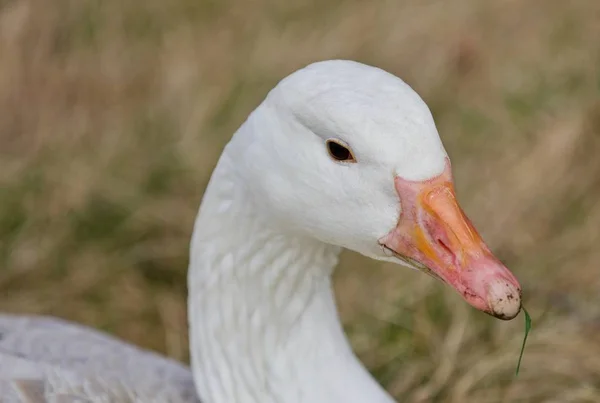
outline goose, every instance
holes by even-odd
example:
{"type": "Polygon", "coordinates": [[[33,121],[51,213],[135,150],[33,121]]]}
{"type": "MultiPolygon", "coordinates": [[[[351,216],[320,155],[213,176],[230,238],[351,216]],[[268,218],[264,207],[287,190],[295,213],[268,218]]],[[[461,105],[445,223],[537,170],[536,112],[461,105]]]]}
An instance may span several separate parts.
{"type": "Polygon", "coordinates": [[[0,393],[5,402],[25,402],[320,403],[388,403],[394,400],[355,357],[341,326],[333,296],[331,276],[343,247],[377,260],[397,263],[423,272],[451,286],[473,307],[505,321],[514,318],[521,309],[521,288],[516,278],[490,251],[457,202],[449,159],[427,105],[408,84],[387,71],[353,61],[331,60],[312,63],[281,80],[239,128],[221,154],[205,192],[191,238],[188,278],[188,309],[191,369],[173,360],[136,347],[98,331],[51,317],[0,315],[0,393]]]}

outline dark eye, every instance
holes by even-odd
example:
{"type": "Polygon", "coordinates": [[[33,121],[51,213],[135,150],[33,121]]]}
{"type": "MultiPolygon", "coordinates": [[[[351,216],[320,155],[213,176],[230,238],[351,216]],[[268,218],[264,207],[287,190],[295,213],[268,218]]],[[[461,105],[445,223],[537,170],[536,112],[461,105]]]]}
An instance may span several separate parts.
{"type": "Polygon", "coordinates": [[[341,143],[341,141],[333,139],[327,139],[326,143],[329,154],[333,159],[337,161],[350,162],[356,162],[356,160],[350,149],[345,145],[341,143]]]}

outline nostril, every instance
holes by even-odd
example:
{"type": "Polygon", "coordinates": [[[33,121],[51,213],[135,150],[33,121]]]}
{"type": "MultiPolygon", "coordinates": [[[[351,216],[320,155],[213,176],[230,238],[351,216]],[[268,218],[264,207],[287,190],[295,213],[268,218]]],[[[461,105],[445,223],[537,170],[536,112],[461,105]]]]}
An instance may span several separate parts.
{"type": "Polygon", "coordinates": [[[443,240],[438,238],[436,240],[439,246],[441,246],[445,251],[447,253],[450,255],[454,255],[451,250],[448,246],[443,240]]]}
{"type": "Polygon", "coordinates": [[[449,264],[457,265],[459,263],[458,261],[459,257],[457,255],[448,245],[444,240],[440,238],[436,238],[436,242],[439,247],[439,250],[442,251],[441,253],[443,260],[444,260],[449,264]]]}

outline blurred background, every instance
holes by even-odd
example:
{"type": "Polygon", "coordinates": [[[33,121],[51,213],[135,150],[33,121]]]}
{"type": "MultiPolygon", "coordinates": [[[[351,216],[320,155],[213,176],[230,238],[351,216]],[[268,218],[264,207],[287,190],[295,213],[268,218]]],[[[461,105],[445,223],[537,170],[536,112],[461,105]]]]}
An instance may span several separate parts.
{"type": "Polygon", "coordinates": [[[513,376],[524,332],[523,315],[511,322],[498,321],[467,306],[456,293],[420,273],[346,253],[335,280],[341,314],[354,347],[368,367],[393,395],[405,402],[600,402],[600,68],[600,3],[596,0],[411,1],[303,0],[0,0],[0,311],[51,314],[110,332],[128,341],[184,361],[188,358],[186,312],[186,267],[193,220],[213,166],[230,136],[281,78],[313,61],[346,57],[383,68],[405,79],[429,104],[453,163],[460,202],[493,250],[519,278],[524,288],[524,302],[534,321],[519,378],[513,376]]]}

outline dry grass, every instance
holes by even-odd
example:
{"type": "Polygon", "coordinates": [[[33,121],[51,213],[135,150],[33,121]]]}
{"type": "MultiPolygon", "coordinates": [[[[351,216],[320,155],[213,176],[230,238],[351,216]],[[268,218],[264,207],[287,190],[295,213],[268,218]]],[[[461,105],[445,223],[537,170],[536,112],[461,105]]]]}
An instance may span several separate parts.
{"type": "Polygon", "coordinates": [[[600,275],[600,158],[600,4],[596,0],[424,1],[399,2],[234,0],[0,0],[0,310],[53,314],[104,329],[140,345],[186,360],[185,275],[190,228],[204,187],[223,144],[279,78],[314,60],[347,57],[383,67],[406,80],[429,102],[454,165],[460,199],[490,245],[521,279],[534,324],[520,378],[512,377],[523,333],[522,321],[498,322],[467,307],[453,292],[416,273],[347,254],[336,278],[341,310],[356,350],[390,392],[408,402],[600,402],[600,275]]]}

